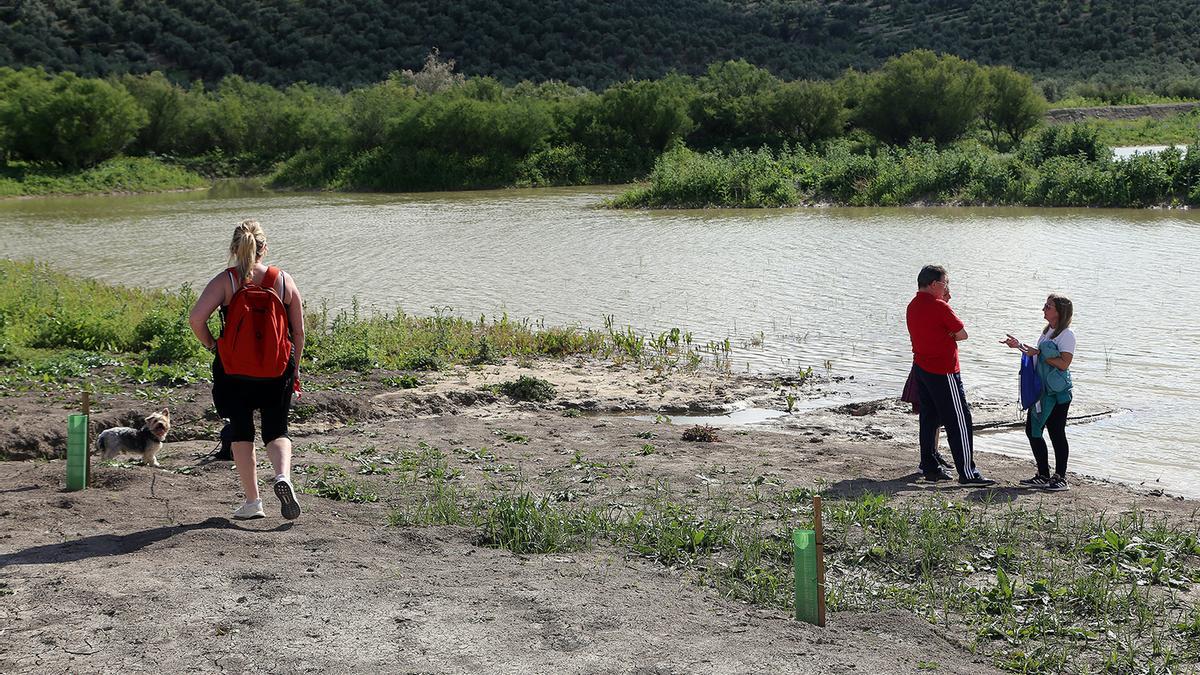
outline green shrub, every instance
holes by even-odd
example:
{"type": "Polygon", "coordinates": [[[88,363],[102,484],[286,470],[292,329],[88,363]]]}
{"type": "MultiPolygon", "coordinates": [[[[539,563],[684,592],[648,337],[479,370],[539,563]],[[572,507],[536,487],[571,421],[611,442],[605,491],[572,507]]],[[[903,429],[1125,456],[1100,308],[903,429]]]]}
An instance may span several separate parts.
{"type": "Polygon", "coordinates": [[[556,357],[587,352],[590,348],[588,336],[573,328],[557,328],[551,327],[536,333],[537,352],[547,354],[556,357]]]}
{"type": "Polygon", "coordinates": [[[444,360],[436,354],[430,351],[420,350],[403,355],[400,359],[398,365],[399,369],[405,370],[426,371],[437,371],[443,369],[446,365],[444,360]]]}
{"type": "Polygon", "coordinates": [[[186,319],[177,317],[164,325],[162,331],[154,335],[146,345],[147,349],[147,360],[152,364],[182,364],[201,359],[205,356],[205,351],[193,334],[186,319]]]}
{"type": "Polygon", "coordinates": [[[525,157],[518,165],[518,185],[529,186],[579,185],[587,183],[591,180],[586,157],[582,148],[576,144],[566,146],[555,146],[539,150],[525,157]]]}
{"type": "Polygon", "coordinates": [[[376,366],[377,352],[372,345],[370,326],[359,320],[357,313],[340,312],[330,321],[326,308],[306,317],[306,343],[304,357],[314,368],[325,370],[351,370],[364,372],[376,366]]]}
{"type": "Polygon", "coordinates": [[[763,143],[772,129],[772,105],[779,104],[781,116],[794,111],[786,104],[794,102],[791,98],[776,101],[774,96],[782,83],[767,70],[740,59],[711,64],[697,82],[698,93],[690,102],[689,113],[697,126],[690,139],[701,147],[741,147],[763,143]]]}
{"type": "Polygon", "coordinates": [[[1200,175],[1200,134],[1194,138],[1184,155],[1180,159],[1173,187],[1174,191],[1182,195],[1187,195],[1188,202],[1195,205],[1200,203],[1200,175]]]}
{"type": "Polygon", "coordinates": [[[1006,66],[984,67],[987,84],[987,94],[983,102],[981,113],[982,122],[991,135],[993,147],[1007,147],[1019,144],[1027,133],[1042,121],[1048,107],[1047,102],[1035,89],[1029,76],[1021,74],[1006,66]],[[1002,143],[1002,135],[1007,137],[1007,143],[1002,143]]]}
{"type": "Polygon", "coordinates": [[[987,81],[978,65],[951,55],[939,56],[928,50],[915,50],[890,59],[877,71],[869,75],[868,84],[854,113],[854,122],[882,141],[893,144],[903,144],[914,138],[944,143],[957,139],[975,122],[987,90],[987,81]]]}
{"type": "Polygon", "coordinates": [[[677,148],[664,154],[656,162],[647,187],[621,195],[612,203],[618,207],[663,207],[692,208],[712,206],[749,207],[775,207],[797,205],[800,199],[791,167],[766,148],[756,151],[735,151],[727,155],[717,152],[701,154],[684,148],[677,148]]]}
{"type": "Polygon", "coordinates": [[[128,346],[128,337],[119,316],[104,316],[97,313],[86,313],[79,311],[60,310],[49,314],[40,322],[29,345],[36,348],[72,348],[93,351],[124,351],[128,346]]]}
{"type": "Polygon", "coordinates": [[[811,172],[802,184],[803,188],[819,197],[825,197],[842,204],[854,204],[861,189],[875,178],[878,170],[877,162],[869,155],[854,152],[849,143],[842,142],[832,144],[827,152],[818,162],[818,168],[811,172]]]}
{"type": "Polygon", "coordinates": [[[0,366],[6,366],[13,365],[19,361],[17,357],[13,352],[13,347],[12,342],[6,330],[8,321],[7,313],[0,309],[0,366]]]}
{"type": "Polygon", "coordinates": [[[1112,162],[1109,171],[1113,174],[1112,181],[1114,192],[1111,196],[1109,204],[1132,207],[1145,207],[1163,204],[1170,201],[1174,179],[1179,167],[1179,151],[1171,150],[1162,153],[1150,154],[1136,154],[1128,158],[1112,162]]]}
{"type": "Polygon", "coordinates": [[[146,192],[198,188],[209,184],[203,178],[187,170],[167,164],[160,160],[147,158],[118,157],[77,173],[45,164],[10,163],[7,167],[0,166],[0,195],[33,195],[120,192],[146,192]]]}
{"type": "Polygon", "coordinates": [[[1035,165],[1039,165],[1053,157],[1072,157],[1081,156],[1092,162],[1110,157],[1110,150],[1102,144],[1099,138],[1099,129],[1092,123],[1072,123],[1071,124],[1047,126],[1022,147],[1021,154],[1026,160],[1035,165]]]}
{"type": "Polygon", "coordinates": [[[964,202],[974,204],[1019,204],[1025,196],[1025,184],[1030,179],[1031,171],[1030,167],[1011,155],[988,154],[980,157],[970,181],[964,187],[961,193],[961,198],[964,202]]]}
{"type": "Polygon", "coordinates": [[[5,69],[0,74],[0,129],[3,134],[0,145],[15,157],[36,162],[51,162],[69,169],[91,167],[118,154],[135,138],[137,133],[148,121],[147,113],[123,87],[102,80],[81,78],[70,72],[52,76],[39,69],[16,71],[5,69]]]}
{"type": "Polygon", "coordinates": [[[1110,204],[1114,193],[1112,181],[1113,175],[1101,163],[1088,161],[1084,155],[1051,157],[1040,166],[1030,185],[1026,198],[1027,203],[1043,206],[1102,206],[1110,204]]]}
{"type": "Polygon", "coordinates": [[[768,105],[766,113],[770,130],[784,139],[803,144],[813,144],[841,135],[845,122],[845,101],[840,91],[834,84],[814,81],[796,81],[782,84],[773,93],[768,105]]]}
{"type": "Polygon", "coordinates": [[[516,401],[527,401],[548,402],[554,399],[556,392],[554,385],[548,381],[541,378],[529,376],[521,376],[516,380],[503,382],[499,386],[500,391],[516,401]]]}
{"type": "Polygon", "coordinates": [[[163,73],[156,71],[148,74],[124,74],[119,79],[120,84],[137,102],[140,107],[147,112],[147,123],[139,130],[135,140],[128,149],[133,154],[175,154],[178,150],[178,141],[186,135],[188,92],[168,79],[163,73]]]}
{"type": "Polygon", "coordinates": [[[493,364],[501,362],[501,358],[493,342],[485,335],[479,338],[478,350],[475,356],[472,360],[472,363],[479,365],[493,364]]]}
{"type": "Polygon", "coordinates": [[[277,166],[268,180],[270,186],[315,189],[326,189],[333,183],[348,160],[346,155],[322,149],[305,149],[298,152],[277,166]]]}

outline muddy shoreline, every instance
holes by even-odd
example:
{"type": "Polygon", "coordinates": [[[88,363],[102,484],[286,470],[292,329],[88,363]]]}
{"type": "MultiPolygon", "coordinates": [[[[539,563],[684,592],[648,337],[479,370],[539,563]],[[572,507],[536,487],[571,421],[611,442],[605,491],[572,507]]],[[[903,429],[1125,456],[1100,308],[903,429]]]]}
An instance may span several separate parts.
{"type": "MultiPolygon", "coordinates": [[[[900,502],[931,498],[1044,506],[1079,513],[1138,511],[1182,521],[1195,513],[1197,503],[1075,475],[1069,493],[1049,494],[1017,488],[1030,463],[989,453],[978,458],[982,469],[1002,482],[993,491],[925,484],[916,478],[915,418],[895,399],[821,405],[848,392],[847,380],[766,378],[716,373],[666,373],[586,359],[465,367],[419,375],[422,385],[398,390],[393,372],[311,376],[292,425],[298,486],[313,478],[312,469],[337,464],[375,492],[377,500],[355,503],[301,494],[305,514],[294,523],[281,520],[270,502],[266,520],[239,522],[227,519],[238,502],[232,465],[212,460],[217,428],[205,383],[99,395],[93,418],[98,427],[126,421],[162,403],[170,405],[174,424],[156,470],[125,461],[96,468],[94,488],[64,493],[59,421],[77,403],[74,390],[5,391],[0,484],[0,670],[7,672],[294,670],[304,672],[716,672],[909,673],[937,666],[938,672],[995,673],[988,657],[971,653],[960,631],[907,612],[834,612],[825,631],[794,622],[787,613],[724,597],[683,568],[667,567],[601,544],[568,554],[520,555],[483,545],[471,527],[388,525],[396,508],[411,501],[417,486],[373,462],[385,450],[439,458],[411,474],[438,470],[460,491],[527,490],[565,501],[626,508],[649,495],[669,493],[686,504],[722,500],[751,509],[759,492],[818,489],[830,498],[880,493],[900,502]],[[717,427],[718,442],[692,443],[680,439],[689,414],[719,414],[735,407],[781,412],[763,425],[717,427]],[[548,403],[514,402],[490,386],[520,375],[534,375],[554,383],[557,395],[548,403]],[[787,394],[797,411],[786,415],[787,394]]],[[[1012,414],[1003,403],[974,401],[977,423],[1002,425],[1012,414]]],[[[1079,414],[1111,414],[1102,406],[1079,414]]]]}

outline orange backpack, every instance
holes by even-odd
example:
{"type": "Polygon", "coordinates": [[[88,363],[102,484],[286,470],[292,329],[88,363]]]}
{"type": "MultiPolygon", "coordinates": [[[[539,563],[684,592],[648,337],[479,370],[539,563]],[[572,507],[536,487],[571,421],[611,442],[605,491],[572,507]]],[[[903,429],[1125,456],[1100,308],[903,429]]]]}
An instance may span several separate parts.
{"type": "MultiPolygon", "coordinates": [[[[218,353],[223,370],[228,375],[261,379],[277,378],[285,373],[292,350],[287,310],[274,287],[281,270],[273,266],[268,268],[260,284],[245,282],[236,290],[226,310],[224,327],[217,343],[218,353]]],[[[236,268],[230,268],[232,278],[236,278],[236,268]]]]}

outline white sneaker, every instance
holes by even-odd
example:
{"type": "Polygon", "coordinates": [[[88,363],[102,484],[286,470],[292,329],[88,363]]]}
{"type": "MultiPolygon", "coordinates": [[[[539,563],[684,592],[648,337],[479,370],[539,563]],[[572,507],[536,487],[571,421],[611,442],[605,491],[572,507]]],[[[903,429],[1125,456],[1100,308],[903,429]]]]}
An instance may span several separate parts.
{"type": "Polygon", "coordinates": [[[295,520],[301,513],[301,509],[296,498],[294,488],[289,480],[278,480],[274,483],[273,490],[280,501],[281,505],[281,513],[282,517],[288,520],[295,520]]]}
{"type": "Polygon", "coordinates": [[[247,519],[264,518],[265,516],[261,499],[251,501],[247,501],[233,513],[233,518],[238,519],[247,519]]]}

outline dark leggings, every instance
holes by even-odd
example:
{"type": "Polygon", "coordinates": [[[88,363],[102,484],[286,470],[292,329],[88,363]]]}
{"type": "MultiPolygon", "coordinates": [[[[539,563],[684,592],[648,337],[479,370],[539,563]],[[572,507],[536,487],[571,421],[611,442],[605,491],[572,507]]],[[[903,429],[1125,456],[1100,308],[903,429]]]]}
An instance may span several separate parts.
{"type": "MultiPolygon", "coordinates": [[[[1055,457],[1055,473],[1064,477],[1067,469],[1069,450],[1065,429],[1070,403],[1055,405],[1048,419],[1043,435],[1049,435],[1054,449],[1055,457]]],[[[1048,453],[1047,443],[1044,438],[1034,438],[1031,429],[1033,409],[1029,408],[1025,428],[1037,466],[1038,474],[1045,476],[1049,476],[1048,453]]]]}
{"type": "Polygon", "coordinates": [[[251,379],[225,375],[219,357],[213,363],[213,395],[214,405],[219,415],[230,420],[229,442],[254,442],[253,412],[257,409],[261,412],[262,436],[264,444],[288,435],[288,418],[294,381],[294,360],[289,359],[284,375],[277,378],[267,379],[251,379]]]}

